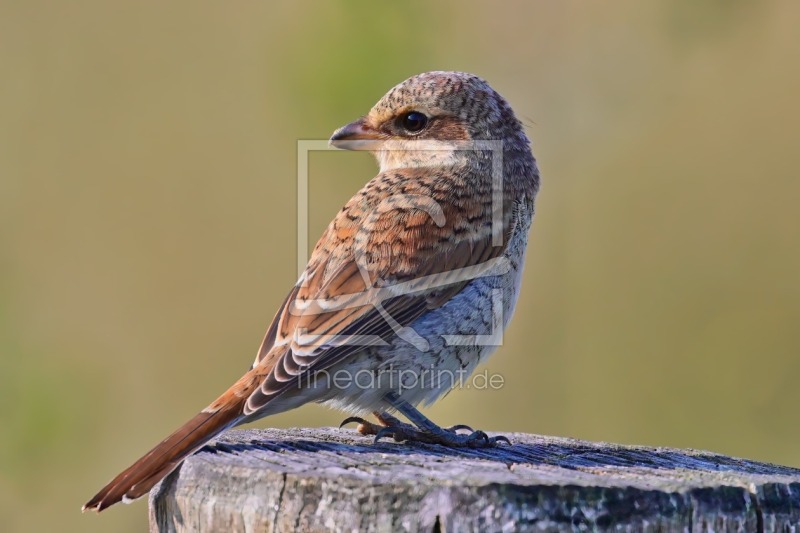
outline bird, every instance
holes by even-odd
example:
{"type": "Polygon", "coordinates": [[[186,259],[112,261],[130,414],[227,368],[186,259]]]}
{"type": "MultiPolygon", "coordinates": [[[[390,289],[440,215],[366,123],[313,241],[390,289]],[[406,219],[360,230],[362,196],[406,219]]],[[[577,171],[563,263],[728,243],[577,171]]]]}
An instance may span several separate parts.
{"type": "Polygon", "coordinates": [[[351,414],[342,424],[357,422],[360,433],[382,439],[476,448],[511,444],[504,436],[491,437],[466,425],[442,428],[418,411],[460,385],[501,343],[497,340],[511,319],[519,294],[528,240],[540,178],[531,143],[508,102],[482,78],[465,72],[435,71],[414,75],[390,89],[364,116],[336,130],[328,142],[335,148],[371,152],[380,171],[339,210],[314,247],[307,265],[275,315],[248,371],[215,400],[112,480],[81,508],[99,512],[118,502],[128,503],[144,495],[190,456],[227,429],[314,402],[325,404],[351,414]],[[366,420],[371,413],[377,422],[366,420]]]}

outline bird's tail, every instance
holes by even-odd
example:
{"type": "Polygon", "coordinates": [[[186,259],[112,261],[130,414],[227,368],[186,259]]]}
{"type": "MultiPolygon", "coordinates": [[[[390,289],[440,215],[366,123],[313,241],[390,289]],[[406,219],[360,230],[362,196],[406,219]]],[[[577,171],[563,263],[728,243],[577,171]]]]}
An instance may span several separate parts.
{"type": "Polygon", "coordinates": [[[180,465],[185,458],[200,448],[209,440],[242,420],[242,409],[246,396],[245,391],[252,382],[246,374],[241,380],[213,403],[169,436],[111,481],[83,506],[82,510],[92,509],[98,512],[120,501],[127,503],[144,495],[157,483],[180,465]]]}

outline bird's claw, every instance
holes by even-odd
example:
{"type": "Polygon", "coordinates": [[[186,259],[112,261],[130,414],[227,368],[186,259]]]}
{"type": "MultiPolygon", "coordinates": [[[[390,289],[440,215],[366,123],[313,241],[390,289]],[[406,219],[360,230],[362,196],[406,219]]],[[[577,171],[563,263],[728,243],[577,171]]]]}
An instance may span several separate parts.
{"type": "Polygon", "coordinates": [[[509,445],[512,445],[511,441],[505,436],[503,435],[497,435],[499,436],[491,437],[492,440],[493,438],[495,443],[501,442],[504,442],[509,445]]]}
{"type": "Polygon", "coordinates": [[[368,421],[360,417],[354,416],[352,416],[345,419],[340,423],[339,428],[340,429],[341,429],[348,424],[352,423],[356,423],[363,424],[368,421]]]}
{"type": "Polygon", "coordinates": [[[378,444],[380,440],[386,437],[391,436],[395,439],[394,440],[399,442],[407,439],[402,439],[402,429],[395,427],[384,427],[376,433],[372,444],[378,444]]]}
{"type": "Polygon", "coordinates": [[[467,446],[473,448],[487,448],[496,446],[500,442],[504,442],[511,445],[510,441],[507,437],[500,435],[492,437],[488,436],[485,432],[478,430],[468,434],[466,444],[467,446]]]}
{"type": "Polygon", "coordinates": [[[464,430],[469,432],[473,432],[474,431],[470,426],[463,424],[457,424],[444,429],[456,433],[460,430],[464,430]]]}
{"type": "Polygon", "coordinates": [[[368,421],[363,418],[355,416],[347,417],[340,425],[338,429],[342,429],[346,425],[350,423],[358,423],[356,430],[362,435],[377,435],[384,427],[368,421]]]}

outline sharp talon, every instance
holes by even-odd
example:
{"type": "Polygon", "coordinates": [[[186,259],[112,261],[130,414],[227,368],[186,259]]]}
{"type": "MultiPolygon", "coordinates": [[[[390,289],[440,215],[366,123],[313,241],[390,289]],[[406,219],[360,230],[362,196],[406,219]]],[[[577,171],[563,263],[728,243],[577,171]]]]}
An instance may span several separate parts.
{"type": "Polygon", "coordinates": [[[491,442],[487,434],[481,430],[477,430],[470,435],[467,440],[468,447],[478,448],[487,447],[491,442]]]}
{"type": "Polygon", "coordinates": [[[373,441],[373,444],[378,444],[381,439],[385,437],[390,435],[394,436],[395,429],[389,427],[385,427],[377,432],[373,441]]]}
{"type": "Polygon", "coordinates": [[[474,431],[470,426],[463,424],[457,424],[446,428],[447,430],[455,433],[456,432],[460,430],[465,430],[470,432],[474,432],[474,431]]]}
{"type": "Polygon", "coordinates": [[[502,435],[498,435],[500,436],[493,437],[493,442],[497,443],[498,442],[504,442],[508,444],[508,445],[512,445],[511,441],[506,437],[502,435]]]}
{"type": "Polygon", "coordinates": [[[341,429],[346,425],[350,423],[354,423],[365,424],[368,422],[367,421],[360,417],[354,416],[346,418],[344,421],[342,421],[339,427],[339,429],[341,429]]]}

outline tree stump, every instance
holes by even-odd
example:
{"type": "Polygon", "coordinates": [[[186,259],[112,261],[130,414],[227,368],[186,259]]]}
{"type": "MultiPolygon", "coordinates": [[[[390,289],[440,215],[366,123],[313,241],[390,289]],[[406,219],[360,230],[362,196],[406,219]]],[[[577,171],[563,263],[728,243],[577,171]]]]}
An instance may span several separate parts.
{"type": "Polygon", "coordinates": [[[618,445],[522,434],[507,434],[514,445],[485,450],[459,449],[384,441],[376,444],[352,430],[322,429],[231,430],[195,454],[150,492],[150,527],[152,532],[283,532],[300,531],[373,532],[418,531],[433,532],[606,531],[795,531],[800,523],[800,470],[700,451],[618,445]]]}

